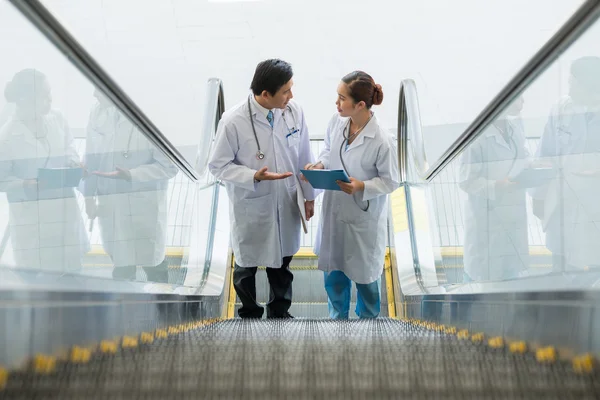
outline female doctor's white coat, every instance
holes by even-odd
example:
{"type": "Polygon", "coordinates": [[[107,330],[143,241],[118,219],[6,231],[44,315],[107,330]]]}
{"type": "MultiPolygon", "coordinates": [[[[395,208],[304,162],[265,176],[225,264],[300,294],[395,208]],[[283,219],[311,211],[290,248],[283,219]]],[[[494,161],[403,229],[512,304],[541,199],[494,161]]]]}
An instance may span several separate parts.
{"type": "MultiPolygon", "coordinates": [[[[263,266],[280,269],[283,257],[293,255],[299,250],[301,219],[296,199],[297,183],[301,168],[313,161],[309,139],[309,134],[301,107],[292,99],[285,110],[285,121],[281,109],[272,109],[274,116],[272,129],[264,115],[252,100],[251,112],[259,142],[265,157],[261,160],[257,159],[257,146],[249,116],[248,101],[244,101],[226,112],[219,123],[215,147],[209,161],[209,169],[216,178],[224,181],[230,202],[231,242],[237,265],[241,267],[263,266]],[[291,172],[295,175],[282,180],[254,182],[255,173],[266,165],[269,172],[291,172]],[[292,135],[286,136],[294,128],[299,130],[292,135]]],[[[305,200],[314,200],[314,191],[310,185],[302,182],[301,185],[305,200]]]]}
{"type": "Polygon", "coordinates": [[[374,115],[349,147],[345,149],[343,132],[349,120],[336,114],[329,123],[325,139],[324,148],[319,157],[325,169],[343,169],[340,157],[340,146],[344,146],[342,150],[348,176],[364,181],[365,191],[350,195],[340,191],[325,191],[321,214],[321,219],[314,252],[319,256],[318,268],[327,272],[335,270],[343,271],[352,281],[362,284],[372,283],[380,278],[383,270],[387,233],[388,209],[387,195],[395,190],[399,184],[398,162],[395,141],[379,124],[374,115]],[[364,209],[369,200],[368,211],[363,211],[358,204],[364,209]]]}
{"type": "Polygon", "coordinates": [[[115,267],[132,266],[157,266],[165,259],[167,230],[167,196],[168,180],[177,174],[177,168],[125,117],[114,107],[103,108],[96,106],[91,113],[87,131],[85,162],[88,171],[113,172],[117,167],[130,171],[131,181],[109,178],[93,175],[84,180],[83,192],[86,197],[97,196],[98,207],[97,212],[104,250],[110,255],[115,267]]]}
{"type": "Polygon", "coordinates": [[[51,112],[42,118],[42,129],[34,133],[15,117],[8,121],[0,131],[0,191],[5,192],[9,203],[9,222],[11,239],[14,256],[17,267],[68,272],[78,272],[81,267],[81,258],[89,249],[89,242],[76,196],[73,188],[43,188],[43,182],[36,190],[24,191],[24,180],[37,179],[39,168],[79,167],[80,163],[66,120],[58,112],[51,112]]]}

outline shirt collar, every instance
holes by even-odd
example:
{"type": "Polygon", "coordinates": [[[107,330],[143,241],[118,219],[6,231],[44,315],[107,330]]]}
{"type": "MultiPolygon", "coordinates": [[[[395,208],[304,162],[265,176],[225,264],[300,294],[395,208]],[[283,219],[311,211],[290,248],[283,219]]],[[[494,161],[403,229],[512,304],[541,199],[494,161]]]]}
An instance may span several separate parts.
{"type": "Polygon", "coordinates": [[[268,114],[271,110],[269,110],[262,106],[258,103],[253,95],[251,95],[251,99],[253,107],[256,107],[265,117],[266,118],[268,114]]]}

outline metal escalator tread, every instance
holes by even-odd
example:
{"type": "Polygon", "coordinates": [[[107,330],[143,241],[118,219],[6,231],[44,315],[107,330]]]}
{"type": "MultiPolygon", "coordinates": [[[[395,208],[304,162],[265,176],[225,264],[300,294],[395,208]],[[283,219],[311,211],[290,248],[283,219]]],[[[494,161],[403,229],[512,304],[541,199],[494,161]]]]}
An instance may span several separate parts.
{"type": "Polygon", "coordinates": [[[382,318],[374,320],[333,321],[329,320],[227,320],[112,355],[96,355],[89,363],[80,365],[66,363],[58,366],[57,372],[46,376],[25,372],[12,374],[5,391],[0,391],[0,399],[319,399],[595,399],[600,398],[600,375],[577,375],[569,364],[560,362],[541,366],[532,355],[516,355],[504,350],[497,350],[407,322],[382,318]]]}

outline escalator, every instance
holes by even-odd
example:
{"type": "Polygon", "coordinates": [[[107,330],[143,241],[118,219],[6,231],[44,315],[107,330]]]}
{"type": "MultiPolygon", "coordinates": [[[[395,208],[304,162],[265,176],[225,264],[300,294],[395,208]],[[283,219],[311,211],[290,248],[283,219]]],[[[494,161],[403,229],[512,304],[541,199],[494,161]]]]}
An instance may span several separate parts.
{"type": "Polygon", "coordinates": [[[330,321],[321,319],[248,321],[232,320],[199,323],[180,327],[184,332],[171,331],[169,336],[161,339],[144,336],[146,342],[118,349],[116,353],[97,351],[88,359],[72,354],[73,362],[57,363],[53,372],[46,374],[27,371],[14,374],[0,395],[0,399],[168,399],[383,399],[568,399],[591,400],[600,397],[600,374],[581,374],[586,365],[584,360],[574,368],[570,363],[555,362],[550,354],[542,362],[530,353],[522,353],[519,346],[504,347],[499,339],[487,341],[479,336],[467,336],[450,328],[400,320],[382,318],[373,320],[330,321]]]}
{"type": "MultiPolygon", "coordinates": [[[[180,224],[168,225],[177,241],[168,243],[169,280],[118,281],[106,274],[111,264],[92,274],[60,273],[0,267],[0,399],[372,399],[600,399],[600,372],[596,355],[600,352],[600,276],[591,269],[545,276],[521,276],[503,280],[466,280],[463,275],[468,248],[457,231],[462,222],[449,198],[459,197],[459,157],[510,102],[531,81],[600,14],[600,3],[588,0],[577,13],[473,123],[438,162],[430,169],[424,153],[415,84],[409,80],[401,82],[398,139],[402,186],[391,196],[388,247],[381,279],[381,315],[375,320],[354,320],[355,292],[351,301],[351,320],[330,321],[322,274],[307,242],[290,265],[294,274],[292,314],[296,319],[243,320],[236,318],[239,303],[232,285],[233,255],[229,246],[226,191],[206,173],[206,162],[224,104],[222,83],[216,79],[209,81],[209,95],[195,168],[107,75],[38,1],[11,2],[101,90],[109,97],[154,146],[152,150],[163,153],[178,167],[180,180],[169,187],[169,211],[180,224]],[[453,279],[443,280],[451,262],[453,279]],[[447,189],[436,196],[435,186],[447,189]]],[[[257,272],[257,300],[264,305],[270,293],[264,267],[257,272]]],[[[109,258],[98,242],[90,263],[100,264],[109,258]]],[[[493,251],[498,243],[491,243],[484,250],[493,251]]]]}

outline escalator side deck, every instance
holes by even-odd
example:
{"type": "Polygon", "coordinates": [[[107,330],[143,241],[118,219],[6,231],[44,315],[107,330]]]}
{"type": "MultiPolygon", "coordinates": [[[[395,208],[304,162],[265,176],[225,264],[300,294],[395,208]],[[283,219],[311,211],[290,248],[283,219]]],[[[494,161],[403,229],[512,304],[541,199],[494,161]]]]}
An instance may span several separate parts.
{"type": "Polygon", "coordinates": [[[122,349],[114,355],[98,354],[85,364],[66,363],[59,365],[54,373],[43,375],[27,371],[12,374],[5,389],[0,392],[0,399],[66,399],[75,398],[98,399],[330,399],[438,399],[595,399],[600,398],[600,378],[598,374],[576,374],[570,364],[562,362],[540,364],[532,354],[513,354],[504,348],[496,349],[409,322],[383,319],[336,321],[328,320],[225,320],[131,349],[122,349]]]}

